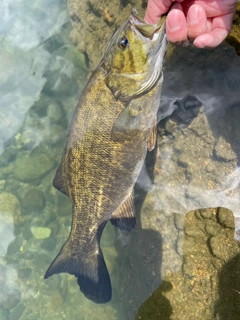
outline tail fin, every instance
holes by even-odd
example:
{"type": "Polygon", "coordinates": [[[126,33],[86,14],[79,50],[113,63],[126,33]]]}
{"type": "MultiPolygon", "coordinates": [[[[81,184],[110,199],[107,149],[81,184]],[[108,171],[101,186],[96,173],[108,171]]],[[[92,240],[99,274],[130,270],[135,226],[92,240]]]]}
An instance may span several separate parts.
{"type": "Polygon", "coordinates": [[[62,248],[59,253],[53,261],[45,274],[44,279],[46,279],[52,275],[64,272],[75,275],[77,278],[77,282],[80,287],[81,292],[89,299],[96,303],[106,303],[111,300],[112,292],[110,280],[108,271],[100,248],[99,249],[98,254],[82,254],[80,251],[79,254],[73,253],[66,249],[67,245],[67,241],[62,248]]]}

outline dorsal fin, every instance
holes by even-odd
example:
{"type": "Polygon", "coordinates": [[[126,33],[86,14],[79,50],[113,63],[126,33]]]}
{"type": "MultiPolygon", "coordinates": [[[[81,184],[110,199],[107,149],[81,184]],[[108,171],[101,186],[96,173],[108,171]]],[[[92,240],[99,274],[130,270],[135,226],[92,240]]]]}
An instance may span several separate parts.
{"type": "Polygon", "coordinates": [[[135,213],[133,199],[133,192],[131,192],[131,193],[119,207],[115,210],[111,216],[110,220],[113,225],[117,227],[121,230],[127,231],[131,231],[134,228],[135,224],[135,213]]]}
{"type": "Polygon", "coordinates": [[[63,176],[63,167],[62,162],[61,162],[56,172],[55,178],[54,178],[53,182],[53,186],[57,189],[64,194],[68,196],[68,194],[66,190],[63,176]]]}

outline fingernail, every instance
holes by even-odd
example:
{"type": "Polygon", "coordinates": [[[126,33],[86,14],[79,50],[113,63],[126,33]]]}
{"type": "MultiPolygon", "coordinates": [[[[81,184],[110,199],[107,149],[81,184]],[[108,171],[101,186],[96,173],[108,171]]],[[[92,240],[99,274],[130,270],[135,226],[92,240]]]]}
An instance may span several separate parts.
{"type": "Polygon", "coordinates": [[[173,32],[178,31],[181,27],[181,17],[179,11],[180,10],[172,10],[171,15],[175,15],[173,20],[173,16],[171,16],[171,19],[167,20],[169,31],[173,32]]]}
{"type": "Polygon", "coordinates": [[[191,14],[189,14],[188,19],[188,23],[192,25],[197,24],[199,21],[200,14],[198,13],[200,13],[198,7],[194,7],[194,10],[192,7],[191,14]]]}

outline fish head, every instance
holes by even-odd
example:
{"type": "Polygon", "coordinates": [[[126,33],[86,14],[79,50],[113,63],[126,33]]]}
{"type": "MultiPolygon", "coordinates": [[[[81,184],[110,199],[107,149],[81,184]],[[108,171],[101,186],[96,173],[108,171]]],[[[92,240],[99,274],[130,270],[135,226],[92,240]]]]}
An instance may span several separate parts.
{"type": "Polygon", "coordinates": [[[164,18],[156,25],[149,24],[139,17],[135,9],[125,23],[119,28],[110,41],[101,65],[105,70],[106,83],[117,99],[124,100],[128,100],[140,95],[150,90],[156,84],[160,77],[162,72],[162,66],[166,50],[167,44],[165,28],[165,20],[164,18]]]}

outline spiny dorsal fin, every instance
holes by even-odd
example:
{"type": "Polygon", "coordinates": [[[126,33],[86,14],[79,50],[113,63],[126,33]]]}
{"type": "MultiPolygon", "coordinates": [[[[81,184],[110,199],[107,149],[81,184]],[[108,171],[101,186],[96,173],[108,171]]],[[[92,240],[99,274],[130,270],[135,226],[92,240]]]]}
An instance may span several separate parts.
{"type": "Polygon", "coordinates": [[[134,228],[135,224],[135,215],[133,199],[133,192],[131,192],[130,196],[128,196],[122,204],[115,210],[111,216],[110,220],[113,225],[117,227],[121,230],[127,231],[131,231],[134,228]]]}
{"type": "Polygon", "coordinates": [[[66,190],[63,176],[63,169],[62,162],[61,162],[56,172],[55,178],[54,178],[53,182],[53,186],[61,192],[68,196],[68,194],[66,190]]]}

